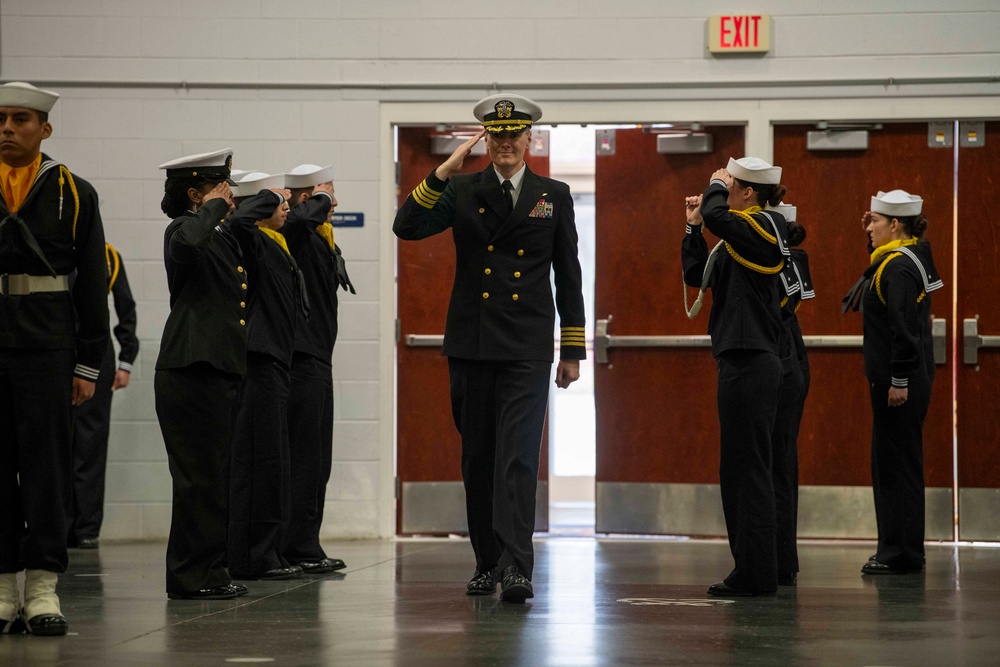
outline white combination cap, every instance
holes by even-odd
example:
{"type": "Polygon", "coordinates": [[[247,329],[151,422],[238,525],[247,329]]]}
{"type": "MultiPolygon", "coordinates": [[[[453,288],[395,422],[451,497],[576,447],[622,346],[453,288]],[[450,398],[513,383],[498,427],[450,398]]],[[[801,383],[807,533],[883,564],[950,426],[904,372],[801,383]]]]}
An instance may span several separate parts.
{"type": "Polygon", "coordinates": [[[221,182],[225,180],[232,185],[236,183],[230,179],[231,172],[233,151],[230,147],[225,149],[178,158],[159,165],[159,169],[166,170],[168,178],[173,177],[202,177],[209,181],[221,182]]]}
{"type": "Polygon", "coordinates": [[[760,158],[752,157],[743,157],[738,160],[730,158],[727,169],[731,176],[745,182],[763,185],[779,185],[782,171],[781,167],[771,165],[760,158]]]}
{"type": "Polygon", "coordinates": [[[233,196],[238,198],[255,195],[261,190],[271,190],[277,188],[284,188],[284,174],[270,175],[263,172],[248,172],[238,179],[236,183],[233,187],[233,196]]]}
{"type": "Polygon", "coordinates": [[[775,206],[770,206],[766,207],[766,210],[771,210],[780,214],[788,222],[795,222],[797,211],[796,207],[782,202],[775,206]]]}
{"type": "Polygon", "coordinates": [[[313,164],[303,164],[295,167],[285,174],[284,181],[284,187],[291,189],[297,189],[306,188],[333,181],[333,171],[332,166],[321,167],[313,164]]]}
{"type": "Polygon", "coordinates": [[[888,192],[879,191],[876,196],[871,197],[870,211],[890,216],[904,217],[917,215],[921,213],[923,200],[920,196],[910,194],[903,190],[898,189],[888,192]]]}
{"type": "Polygon", "coordinates": [[[47,113],[52,109],[59,97],[57,93],[37,88],[29,83],[23,82],[10,82],[0,86],[0,106],[22,107],[47,113]]]}
{"type": "Polygon", "coordinates": [[[538,121],[542,115],[542,111],[539,105],[532,100],[523,96],[506,93],[502,93],[489,96],[479,101],[475,106],[473,112],[476,118],[482,122],[482,126],[490,133],[509,132],[519,132],[530,128],[533,122],[538,121]]]}

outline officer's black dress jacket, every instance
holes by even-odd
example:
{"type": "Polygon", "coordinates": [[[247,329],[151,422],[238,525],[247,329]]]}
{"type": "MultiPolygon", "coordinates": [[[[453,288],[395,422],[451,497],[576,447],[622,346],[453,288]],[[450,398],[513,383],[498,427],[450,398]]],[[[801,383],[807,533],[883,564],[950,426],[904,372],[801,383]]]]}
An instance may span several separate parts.
{"type": "MultiPolygon", "coordinates": [[[[783,217],[773,211],[757,212],[750,216],[758,223],[754,227],[742,218],[730,212],[727,202],[728,191],[723,181],[713,180],[704,193],[701,209],[704,225],[714,234],[730,245],[718,248],[719,257],[712,267],[708,283],[712,290],[713,300],[709,323],[713,352],[716,357],[729,350],[760,350],[779,354],[782,325],[777,273],[783,267],[787,251],[786,225],[783,217]],[[773,272],[763,273],[741,264],[734,256],[734,252],[746,262],[773,272]]],[[[700,225],[691,225],[682,244],[682,263],[684,282],[689,286],[700,287],[709,252],[700,225]]]]}
{"type": "Polygon", "coordinates": [[[280,232],[285,236],[290,251],[302,273],[308,296],[308,319],[301,308],[297,316],[294,350],[330,363],[338,330],[338,283],[334,251],[329,244],[316,230],[326,222],[332,203],[330,196],[321,192],[292,208],[280,232]]]}
{"type": "Polygon", "coordinates": [[[249,352],[267,354],[282,363],[286,368],[290,366],[295,343],[295,326],[297,317],[305,314],[304,291],[300,285],[301,278],[298,266],[292,256],[274,240],[258,229],[258,233],[248,235],[244,254],[250,275],[248,307],[247,348],[249,352]]]}
{"type": "Polygon", "coordinates": [[[262,191],[257,195],[247,198],[227,220],[228,203],[222,199],[211,199],[195,213],[179,217],[170,223],[165,231],[164,252],[171,308],[165,327],[156,366],[157,370],[182,368],[198,362],[206,362],[221,372],[242,375],[246,370],[247,335],[246,330],[248,277],[238,239],[260,234],[254,222],[270,216],[282,199],[277,193],[262,191]]]}
{"type": "Polygon", "coordinates": [[[930,324],[930,293],[943,286],[933,262],[930,243],[920,242],[887,253],[873,262],[865,273],[869,280],[862,298],[864,336],[863,351],[866,377],[872,382],[889,383],[897,387],[907,387],[914,374],[921,373],[933,378],[934,366],[930,324]]]}
{"type": "Polygon", "coordinates": [[[74,175],[60,183],[60,165],[43,153],[40,167],[30,191],[16,214],[11,212],[0,195],[0,274],[26,274],[38,276],[69,275],[76,271],[77,277],[71,291],[34,293],[27,295],[3,295],[0,300],[0,348],[75,349],[77,363],[74,375],[90,381],[96,380],[109,340],[109,314],[107,304],[107,275],[104,232],[99,210],[97,193],[87,181],[74,175]]]}
{"type": "Polygon", "coordinates": [[[483,171],[440,181],[433,171],[409,196],[396,215],[392,231],[405,241],[425,238],[451,227],[456,250],[456,272],[446,323],[443,353],[450,357],[474,360],[552,360],[554,317],[558,309],[561,331],[560,359],[582,359],[586,357],[584,333],[585,320],[581,273],[572,197],[567,184],[535,174],[526,168],[516,205],[509,217],[501,214],[507,207],[494,167],[490,165],[483,171]],[[549,272],[554,269],[556,291],[554,304],[549,272]]]}
{"type": "Polygon", "coordinates": [[[137,319],[136,314],[136,304],[130,288],[124,263],[118,251],[108,243],[106,249],[106,254],[108,270],[108,288],[112,295],[118,323],[113,330],[114,335],[119,344],[118,367],[130,371],[139,351],[139,342],[136,336],[137,319]]]}

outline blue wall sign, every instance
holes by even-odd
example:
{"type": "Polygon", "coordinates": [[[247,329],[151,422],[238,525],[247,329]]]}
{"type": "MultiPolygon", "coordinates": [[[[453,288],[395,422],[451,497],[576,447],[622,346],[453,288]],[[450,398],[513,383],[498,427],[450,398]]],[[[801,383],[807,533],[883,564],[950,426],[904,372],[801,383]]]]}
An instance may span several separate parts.
{"type": "Polygon", "coordinates": [[[332,227],[363,227],[364,223],[364,213],[334,213],[331,220],[332,227]]]}

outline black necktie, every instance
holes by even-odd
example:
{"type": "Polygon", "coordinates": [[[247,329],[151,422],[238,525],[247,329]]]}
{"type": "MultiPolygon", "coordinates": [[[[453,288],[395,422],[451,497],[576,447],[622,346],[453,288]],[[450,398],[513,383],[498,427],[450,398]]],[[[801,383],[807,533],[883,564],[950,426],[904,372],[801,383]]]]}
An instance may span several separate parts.
{"type": "Polygon", "coordinates": [[[506,213],[509,216],[513,210],[513,200],[511,192],[513,185],[510,180],[503,180],[502,186],[504,193],[505,200],[507,204],[507,208],[506,213]]]}

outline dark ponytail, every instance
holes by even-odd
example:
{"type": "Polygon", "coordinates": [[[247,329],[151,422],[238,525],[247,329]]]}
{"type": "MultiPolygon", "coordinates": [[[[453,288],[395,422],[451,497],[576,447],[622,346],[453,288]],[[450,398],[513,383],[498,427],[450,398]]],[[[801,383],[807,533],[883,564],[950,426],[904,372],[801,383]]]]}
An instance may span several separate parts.
{"type": "Polygon", "coordinates": [[[804,227],[795,221],[787,222],[787,228],[788,242],[790,246],[798,246],[806,239],[806,231],[804,227]]]}
{"type": "Polygon", "coordinates": [[[773,206],[779,205],[788,191],[782,184],[772,185],[759,184],[745,181],[737,178],[736,180],[742,188],[748,187],[754,190],[758,205],[762,207],[773,206]]]}
{"type": "Polygon", "coordinates": [[[921,214],[902,217],[893,215],[903,226],[905,230],[911,237],[924,240],[928,226],[928,220],[921,214]]]}

